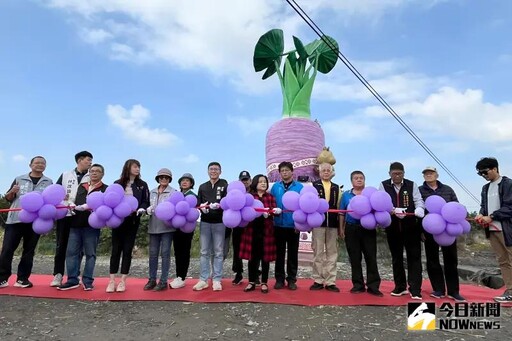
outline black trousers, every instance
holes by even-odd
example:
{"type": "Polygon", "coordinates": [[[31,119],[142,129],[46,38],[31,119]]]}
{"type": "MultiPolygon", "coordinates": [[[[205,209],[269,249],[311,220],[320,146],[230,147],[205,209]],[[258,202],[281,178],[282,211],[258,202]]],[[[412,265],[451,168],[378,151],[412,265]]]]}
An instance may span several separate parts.
{"type": "Polygon", "coordinates": [[[367,274],[367,279],[366,286],[373,291],[378,291],[380,286],[381,281],[377,264],[377,253],[376,230],[368,230],[359,225],[351,224],[347,223],[345,227],[345,242],[351,266],[353,287],[357,289],[366,289],[362,269],[362,263],[363,255],[366,264],[367,274]]]}
{"type": "Polygon", "coordinates": [[[409,224],[404,224],[400,227],[392,225],[386,229],[387,239],[392,258],[392,264],[394,281],[396,290],[406,290],[408,282],[410,292],[414,294],[421,294],[422,274],[421,251],[421,230],[420,226],[413,223],[409,224]],[[404,267],[404,260],[403,253],[405,247],[407,259],[408,280],[407,281],[404,267]]]}
{"type": "Polygon", "coordinates": [[[234,228],[232,232],[232,237],[233,255],[232,270],[234,273],[241,274],[243,273],[243,264],[242,260],[239,255],[240,251],[240,247],[241,239],[243,231],[243,228],[234,228]]]}
{"type": "Polygon", "coordinates": [[[53,275],[60,274],[64,275],[66,254],[69,236],[73,218],[72,216],[67,216],[64,218],[56,221],[56,244],[54,260],[54,266],[53,275]]]}
{"type": "Polygon", "coordinates": [[[249,282],[255,283],[259,279],[260,273],[259,267],[261,263],[261,283],[266,283],[268,282],[270,263],[263,260],[264,256],[264,228],[263,223],[260,226],[254,225],[253,230],[251,248],[251,258],[248,263],[249,282]]]}
{"type": "Polygon", "coordinates": [[[23,238],[23,249],[17,272],[17,280],[28,280],[32,270],[35,251],[40,236],[32,230],[32,223],[17,223],[15,224],[8,224],[5,226],[5,230],[1,253],[0,254],[0,281],[8,280],[12,273],[12,263],[14,254],[23,238]]]}
{"type": "Polygon", "coordinates": [[[110,262],[110,274],[115,274],[119,271],[119,267],[122,254],[121,274],[125,275],[129,274],[130,266],[131,268],[132,253],[134,246],[136,237],[140,223],[140,219],[133,215],[126,217],[120,226],[112,230],[112,248],[110,262]]]}
{"type": "Polygon", "coordinates": [[[457,266],[458,266],[457,246],[456,242],[449,246],[442,246],[441,249],[443,254],[444,268],[444,273],[440,263],[439,250],[440,246],[436,243],[431,234],[424,232],[425,238],[425,243],[424,241],[427,266],[427,271],[433,290],[449,294],[447,295],[459,294],[459,279],[457,266]]]}
{"type": "Polygon", "coordinates": [[[294,228],[286,228],[275,226],[276,253],[275,274],[276,282],[284,283],[285,279],[289,283],[295,283],[297,279],[298,261],[299,233],[296,232],[294,228]],[[286,265],[286,274],[285,271],[285,257],[287,258],[286,265]]]}
{"type": "Polygon", "coordinates": [[[185,233],[178,229],[174,233],[173,243],[176,268],[176,276],[181,278],[183,281],[186,278],[188,271],[190,263],[190,258],[191,246],[194,234],[195,233],[185,233]]]}

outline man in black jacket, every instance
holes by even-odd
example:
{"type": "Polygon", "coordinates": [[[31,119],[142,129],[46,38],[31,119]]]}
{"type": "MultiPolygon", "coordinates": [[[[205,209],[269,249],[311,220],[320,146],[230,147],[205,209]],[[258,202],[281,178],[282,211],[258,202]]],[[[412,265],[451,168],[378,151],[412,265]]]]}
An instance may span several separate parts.
{"type": "MultiPolygon", "coordinates": [[[[456,240],[452,245],[446,246],[440,246],[443,254],[444,274],[440,263],[439,254],[439,246],[431,234],[423,230],[423,236],[427,265],[427,271],[433,290],[430,296],[436,298],[443,298],[447,292],[449,298],[451,298],[458,302],[464,302],[465,300],[459,293],[459,278],[457,266],[458,265],[457,246],[456,240]]],[[[427,167],[422,171],[425,181],[419,188],[424,202],[429,196],[436,195],[442,197],[447,202],[458,201],[457,197],[453,189],[449,186],[442,183],[438,179],[439,175],[435,167],[427,167]]]]}
{"type": "Polygon", "coordinates": [[[412,299],[421,300],[422,271],[421,256],[421,228],[416,218],[423,218],[424,214],[424,202],[422,198],[417,185],[412,181],[404,178],[404,166],[399,162],[391,163],[389,172],[390,178],[381,182],[380,189],[385,191],[391,196],[393,204],[395,208],[392,215],[392,222],[390,226],[386,228],[387,239],[392,258],[393,275],[395,287],[391,294],[393,296],[401,296],[409,293],[412,299]],[[405,247],[407,258],[407,268],[408,272],[407,281],[404,266],[403,251],[405,247]],[[407,289],[407,284],[409,284],[409,292],[407,289]]]}
{"type": "Polygon", "coordinates": [[[476,165],[477,173],[490,183],[483,186],[481,196],[481,208],[479,213],[475,218],[476,222],[485,225],[485,232],[490,241],[491,246],[495,253],[501,270],[506,289],[503,295],[493,298],[498,302],[512,302],[512,180],[499,174],[498,161],[494,158],[490,157],[486,157],[479,160],[476,165]]]}

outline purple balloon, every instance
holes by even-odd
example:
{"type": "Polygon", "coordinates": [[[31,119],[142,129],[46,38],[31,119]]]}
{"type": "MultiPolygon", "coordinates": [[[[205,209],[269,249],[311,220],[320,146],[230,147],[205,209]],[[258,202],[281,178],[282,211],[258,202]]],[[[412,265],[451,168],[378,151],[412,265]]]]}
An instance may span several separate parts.
{"type": "Polygon", "coordinates": [[[130,215],[132,211],[131,207],[130,206],[127,202],[121,202],[118,206],[113,209],[114,214],[119,217],[124,218],[130,215]]]}
{"type": "Polygon", "coordinates": [[[102,228],[106,226],[106,222],[105,221],[100,219],[95,212],[93,212],[89,215],[88,220],[88,222],[91,227],[97,229],[98,229],[102,228]]]}
{"type": "Polygon", "coordinates": [[[468,220],[463,220],[459,223],[459,225],[460,223],[463,228],[463,232],[464,234],[468,234],[471,230],[471,225],[468,220]]]}
{"type": "Polygon", "coordinates": [[[226,210],[230,209],[230,208],[227,202],[226,197],[223,197],[220,201],[220,205],[223,210],[226,210]]]}
{"type": "Polygon", "coordinates": [[[171,220],[172,227],[179,228],[184,227],[187,222],[185,216],[176,214],[171,220]]]}
{"type": "Polygon", "coordinates": [[[222,219],[225,226],[228,227],[233,228],[237,227],[240,223],[242,219],[240,211],[230,209],[228,210],[223,211],[223,215],[222,219]]]}
{"type": "Polygon", "coordinates": [[[42,193],[43,199],[45,203],[46,204],[57,205],[61,202],[63,201],[66,196],[66,191],[62,185],[54,184],[51,185],[47,187],[46,187],[42,193]]]}
{"type": "Polygon", "coordinates": [[[445,231],[446,227],[446,222],[443,217],[439,214],[435,213],[429,213],[423,218],[422,225],[425,231],[434,235],[440,234],[441,233],[445,231]]]}
{"type": "Polygon", "coordinates": [[[107,221],[112,216],[114,212],[113,211],[110,207],[106,205],[102,205],[95,210],[95,212],[99,219],[103,221],[107,221]]]}
{"type": "Polygon", "coordinates": [[[246,227],[249,223],[249,221],[246,221],[242,219],[239,225],[237,226],[241,228],[243,227],[246,227]]]}
{"type": "Polygon", "coordinates": [[[175,205],[179,202],[185,200],[184,194],[178,191],[175,191],[169,196],[167,200],[175,205]]]}
{"type": "Polygon", "coordinates": [[[38,214],[37,213],[28,211],[24,209],[22,209],[19,213],[18,217],[21,222],[26,223],[31,223],[38,218],[38,214]]]}
{"type": "Polygon", "coordinates": [[[56,217],[57,211],[57,210],[55,206],[51,204],[45,204],[39,209],[38,213],[39,217],[45,220],[52,220],[56,217]]]}
{"type": "Polygon", "coordinates": [[[241,210],[245,205],[246,199],[245,194],[247,194],[236,189],[234,189],[226,195],[226,201],[231,210],[241,210]]]}
{"type": "Polygon", "coordinates": [[[123,218],[116,216],[118,215],[113,214],[112,215],[106,222],[106,226],[112,228],[116,228],[120,226],[123,221],[123,218]]]}
{"type": "MultiPolygon", "coordinates": [[[[257,208],[264,208],[264,206],[262,202],[258,199],[255,199],[253,203],[252,207],[256,209],[257,208]]],[[[263,212],[256,211],[256,217],[260,217],[263,213],[263,212]]]]}
{"type": "Polygon", "coordinates": [[[244,207],[243,209],[242,207],[241,214],[242,220],[249,222],[254,220],[256,217],[256,211],[251,207],[244,207]]]}
{"type": "Polygon", "coordinates": [[[434,240],[436,241],[438,245],[443,246],[449,246],[453,244],[456,240],[456,238],[455,236],[451,236],[448,234],[444,232],[444,233],[433,235],[434,240]]]}
{"type": "Polygon", "coordinates": [[[246,189],[245,185],[240,181],[234,181],[230,183],[229,184],[227,188],[227,193],[229,193],[234,190],[237,190],[243,192],[241,193],[246,193],[247,190],[246,189]]]}
{"type": "Polygon", "coordinates": [[[124,202],[128,203],[130,207],[132,212],[137,210],[139,204],[137,199],[132,195],[125,195],[122,202],[124,202]]]}
{"type": "Polygon", "coordinates": [[[391,197],[387,192],[383,191],[376,191],[371,195],[370,200],[370,202],[372,209],[376,211],[391,212],[393,208],[393,205],[391,197]]]}
{"type": "Polygon", "coordinates": [[[361,216],[361,217],[371,212],[372,211],[372,207],[368,198],[362,195],[356,195],[350,200],[350,204],[353,211],[357,214],[361,216]]]}
{"type": "Polygon", "coordinates": [[[434,213],[441,214],[442,207],[446,204],[446,200],[440,196],[436,195],[430,195],[425,201],[425,206],[428,212],[430,213],[434,213]]]}
{"type": "Polygon", "coordinates": [[[21,196],[20,201],[21,208],[27,211],[32,212],[36,212],[44,205],[44,201],[42,196],[41,193],[37,192],[30,192],[21,196]]]}
{"type": "Polygon", "coordinates": [[[463,220],[467,217],[467,211],[465,207],[461,204],[457,202],[448,202],[448,203],[444,205],[441,211],[441,214],[446,221],[450,223],[458,223],[463,220]]]}
{"type": "Polygon", "coordinates": [[[66,208],[57,208],[57,210],[55,218],[57,220],[61,219],[67,216],[68,212],[68,209],[66,208]]]}
{"type": "Polygon", "coordinates": [[[159,219],[163,221],[167,221],[172,219],[175,215],[176,213],[174,204],[168,201],[164,201],[157,205],[156,209],[155,210],[155,216],[159,219]]]}
{"type": "Polygon", "coordinates": [[[184,216],[186,216],[190,209],[190,205],[185,201],[179,201],[175,206],[175,210],[176,214],[184,216]]]}
{"type": "Polygon", "coordinates": [[[105,193],[103,198],[104,204],[112,208],[114,208],[121,203],[124,197],[124,195],[122,194],[120,194],[114,191],[110,191],[112,192],[105,193]]]}
{"type": "Polygon", "coordinates": [[[282,202],[285,208],[288,210],[294,211],[299,209],[299,202],[300,194],[294,191],[289,191],[284,194],[282,198],[282,202]]]}
{"type": "Polygon", "coordinates": [[[301,224],[307,224],[307,217],[308,215],[301,210],[299,209],[295,211],[294,211],[292,215],[294,222],[301,224]]]}
{"type": "Polygon", "coordinates": [[[105,191],[105,193],[111,193],[113,192],[118,194],[122,196],[126,195],[125,194],[125,189],[119,184],[115,183],[107,187],[107,188],[105,191]]]}
{"type": "Polygon", "coordinates": [[[311,193],[318,197],[318,192],[316,188],[312,186],[307,185],[303,187],[300,192],[300,195],[304,195],[306,193],[311,193]]]}
{"type": "Polygon", "coordinates": [[[463,233],[463,226],[460,224],[459,223],[455,224],[451,223],[447,223],[445,232],[451,236],[457,237],[463,233]]]}
{"type": "Polygon", "coordinates": [[[358,220],[363,216],[361,215],[360,215],[354,211],[353,210],[351,206],[351,202],[350,201],[347,207],[347,211],[351,211],[352,212],[347,212],[347,214],[351,216],[353,218],[357,220],[358,220]]]}
{"type": "Polygon", "coordinates": [[[196,222],[200,215],[199,210],[195,208],[190,208],[189,212],[186,214],[186,218],[187,222],[196,222]]]}
{"type": "Polygon", "coordinates": [[[198,205],[197,198],[195,195],[190,194],[186,196],[185,195],[185,200],[189,205],[190,207],[194,208],[198,205]]]}
{"type": "Polygon", "coordinates": [[[374,187],[369,186],[364,188],[361,194],[369,199],[371,198],[372,194],[378,191],[378,189],[374,187]]]}
{"type": "Polygon", "coordinates": [[[314,213],[309,213],[307,216],[307,225],[311,226],[312,227],[319,227],[321,226],[323,222],[325,217],[324,215],[317,212],[312,212],[314,213]]]}
{"type": "Polygon", "coordinates": [[[186,233],[190,233],[194,232],[194,231],[196,227],[196,223],[195,221],[193,222],[188,222],[183,226],[179,229],[183,232],[186,233]]]}
{"type": "Polygon", "coordinates": [[[95,210],[102,205],[104,205],[104,193],[97,191],[98,192],[93,192],[87,196],[86,201],[87,204],[90,209],[95,210]]]}
{"type": "Polygon", "coordinates": [[[376,227],[377,223],[374,214],[370,213],[361,217],[360,222],[361,226],[366,229],[370,230],[374,230],[376,227]]]}
{"type": "Polygon", "coordinates": [[[254,201],[254,196],[252,194],[248,193],[246,193],[246,199],[245,206],[247,207],[251,207],[253,205],[254,201]]]}
{"type": "Polygon", "coordinates": [[[317,211],[317,212],[322,214],[326,213],[329,209],[329,205],[326,199],[320,198],[319,201],[319,205],[317,211]]]}
{"type": "Polygon", "coordinates": [[[378,225],[384,228],[385,228],[391,225],[392,220],[391,216],[389,212],[377,211],[375,212],[374,213],[375,219],[378,225]]]}
{"type": "Polygon", "coordinates": [[[43,219],[39,217],[40,218],[35,219],[32,225],[33,231],[38,234],[45,234],[50,232],[53,227],[53,225],[54,221],[49,219],[43,219]]]}
{"type": "Polygon", "coordinates": [[[319,206],[319,199],[318,195],[308,192],[305,193],[300,195],[299,201],[299,205],[300,209],[304,211],[306,213],[311,213],[316,212],[319,206]]]}
{"type": "Polygon", "coordinates": [[[298,231],[303,232],[309,232],[314,228],[306,224],[303,224],[295,222],[295,227],[298,231]]]}

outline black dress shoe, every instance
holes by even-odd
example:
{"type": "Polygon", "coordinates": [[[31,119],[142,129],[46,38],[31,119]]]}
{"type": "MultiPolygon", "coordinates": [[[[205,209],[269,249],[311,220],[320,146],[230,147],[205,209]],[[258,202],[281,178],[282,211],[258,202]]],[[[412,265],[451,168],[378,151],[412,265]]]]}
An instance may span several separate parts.
{"type": "Polygon", "coordinates": [[[283,289],[284,287],[284,283],[282,282],[276,282],[274,286],[274,289],[279,290],[279,289],[283,289]]]}
{"type": "Polygon", "coordinates": [[[328,291],[335,292],[340,292],[340,290],[336,285],[332,284],[333,285],[328,285],[324,288],[328,291]]]}
{"type": "Polygon", "coordinates": [[[359,288],[353,287],[350,291],[350,293],[355,294],[363,293],[365,292],[365,288],[359,288]]]}
{"type": "Polygon", "coordinates": [[[367,292],[372,295],[375,296],[379,297],[383,297],[384,295],[380,290],[376,289],[377,290],[371,289],[367,289],[367,292]]]}
{"type": "Polygon", "coordinates": [[[151,290],[155,288],[157,284],[156,280],[148,280],[148,281],[144,287],[144,288],[142,289],[146,291],[151,290]]]}
{"type": "Polygon", "coordinates": [[[321,290],[325,287],[322,284],[315,282],[314,281],[313,285],[310,286],[310,290],[321,290]]]}
{"type": "Polygon", "coordinates": [[[295,282],[289,282],[288,285],[288,289],[291,290],[297,290],[297,286],[295,282]]]}

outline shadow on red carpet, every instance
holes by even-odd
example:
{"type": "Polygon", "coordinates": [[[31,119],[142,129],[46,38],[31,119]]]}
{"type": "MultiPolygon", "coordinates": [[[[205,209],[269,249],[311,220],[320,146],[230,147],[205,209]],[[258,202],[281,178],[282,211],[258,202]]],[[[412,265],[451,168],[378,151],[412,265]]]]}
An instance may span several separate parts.
{"type": "MultiPolygon", "coordinates": [[[[181,301],[207,303],[224,303],[247,302],[284,304],[310,306],[330,305],[335,306],[354,306],[363,305],[386,306],[402,306],[411,301],[410,296],[395,297],[389,296],[394,284],[389,281],[383,281],[380,288],[385,297],[376,297],[367,293],[355,294],[348,293],[352,283],[348,280],[337,280],[337,286],[341,289],[340,293],[331,292],[324,290],[312,291],[308,289],[312,283],[312,279],[299,279],[297,283],[298,288],[295,292],[286,288],[279,290],[273,289],[274,280],[269,281],[269,293],[265,294],[261,292],[259,287],[253,292],[244,292],[243,290],[247,284],[246,279],[241,285],[235,286],[231,284],[231,279],[223,279],[223,291],[213,291],[211,287],[202,291],[193,291],[192,287],[198,279],[186,279],[186,287],[178,289],[169,289],[161,292],[145,291],[143,289],[147,279],[137,278],[128,278],[126,291],[122,293],[106,293],[105,289],[108,283],[108,278],[96,278],[94,284],[95,288],[91,291],[84,291],[82,287],[66,291],[61,291],[48,286],[54,276],[33,274],[30,278],[35,287],[30,288],[19,288],[13,287],[15,276],[11,276],[10,287],[0,289],[0,295],[7,295],[59,299],[91,300],[98,301],[181,301]]],[[[493,297],[502,294],[502,289],[497,290],[475,285],[461,284],[460,293],[470,302],[493,302],[493,297]]],[[[423,287],[423,300],[441,303],[445,301],[453,301],[449,299],[434,299],[428,296],[431,291],[430,283],[424,280],[423,287]]]]}

